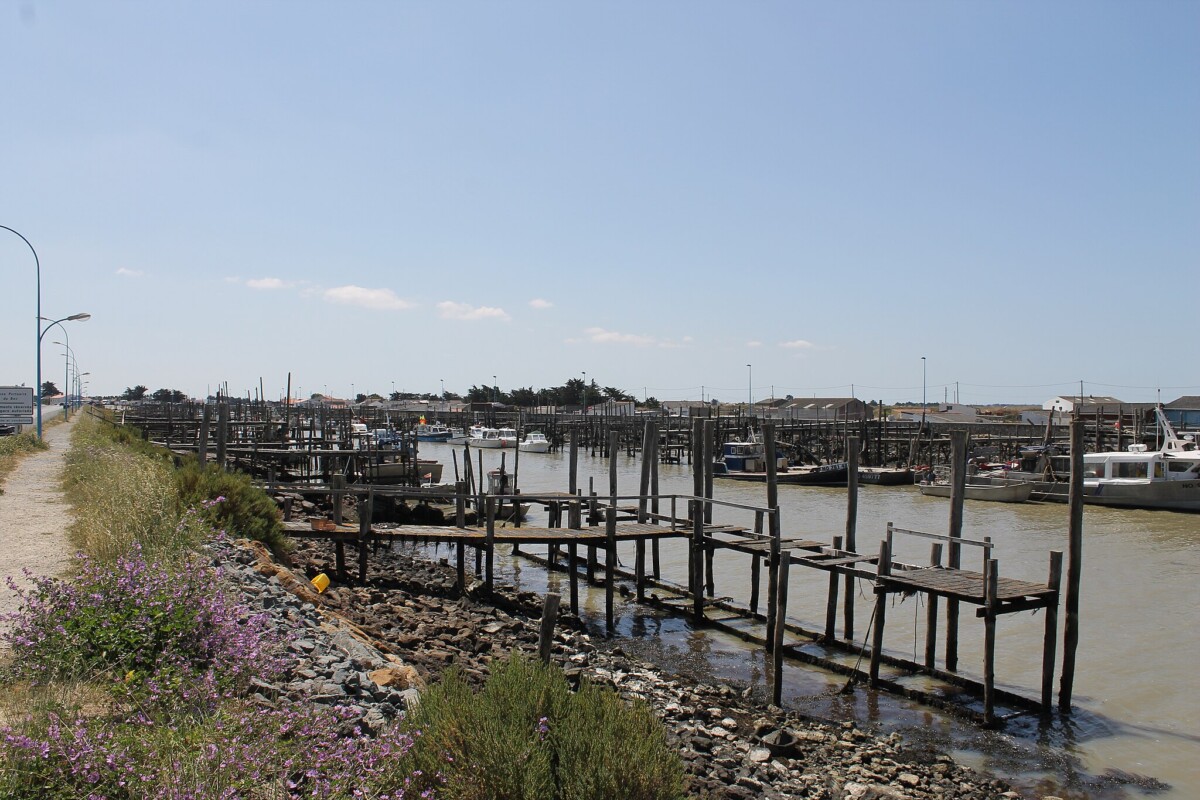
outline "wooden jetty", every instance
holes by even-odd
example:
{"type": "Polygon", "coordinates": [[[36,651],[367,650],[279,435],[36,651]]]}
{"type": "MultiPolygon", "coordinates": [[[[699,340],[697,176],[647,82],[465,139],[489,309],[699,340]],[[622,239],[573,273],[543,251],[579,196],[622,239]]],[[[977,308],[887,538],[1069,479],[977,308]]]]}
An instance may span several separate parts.
{"type": "MultiPolygon", "coordinates": [[[[461,479],[449,488],[388,487],[348,484],[342,474],[322,482],[297,484],[268,479],[262,483],[270,494],[327,494],[333,509],[332,528],[318,531],[310,521],[287,521],[288,534],[334,541],[338,573],[345,575],[345,544],[358,548],[358,577],[365,578],[370,549],[389,542],[442,542],[456,549],[459,587],[467,588],[466,552],[472,548],[485,591],[493,588],[495,549],[500,544],[570,574],[572,610],[577,612],[579,578],[605,586],[607,630],[615,631],[614,594],[618,580],[633,579],[637,598],[688,614],[697,626],[712,626],[762,644],[771,655],[774,698],[780,701],[784,657],[814,663],[877,688],[898,692],[938,707],[947,703],[938,693],[906,686],[905,675],[924,675],[955,686],[983,708],[966,712],[989,724],[998,721],[998,706],[1016,713],[1051,712],[1063,553],[1050,552],[1045,585],[1000,575],[996,545],[988,538],[973,540],[962,537],[962,508],[966,475],[968,430],[950,431],[947,454],[953,471],[949,532],[920,532],[889,524],[876,552],[866,552],[857,544],[857,462],[864,449],[855,435],[841,444],[851,463],[845,535],[826,543],[801,534],[785,534],[779,508],[774,424],[763,425],[768,471],[764,506],[732,505],[714,497],[712,467],[721,420],[692,419],[690,432],[675,431],[687,445],[694,481],[691,495],[658,493],[658,469],[664,449],[677,446],[653,420],[641,421],[639,439],[616,425],[608,426],[603,452],[641,452],[642,468],[638,492],[618,495],[616,459],[610,459],[608,494],[583,494],[577,484],[577,453],[587,439],[583,435],[566,440],[571,452],[566,493],[488,495],[461,479]],[[1042,687],[1037,700],[997,690],[995,673],[996,623],[1001,616],[1044,608],[1042,687]],[[927,608],[924,658],[909,660],[884,651],[888,600],[895,595],[919,595],[927,608]],[[376,499],[390,495],[454,507],[454,523],[436,526],[371,524],[376,499]],[[723,551],[749,557],[749,605],[716,596],[713,559],[723,551]],[[984,627],[981,677],[960,673],[958,638],[962,606],[973,606],[984,627]],[[788,586],[824,573],[825,605],[804,616],[821,621],[803,625],[788,608],[788,586]],[[676,540],[687,548],[687,585],[675,585],[661,577],[659,548],[676,540]],[[503,508],[524,503],[544,505],[549,520],[546,526],[504,525],[503,508]],[[928,564],[907,564],[892,557],[897,538],[926,538],[932,543],[928,564]],[[855,581],[870,581],[875,597],[865,631],[856,632],[855,581]],[[741,526],[713,524],[713,509],[725,506],[749,514],[754,523],[741,526]],[[617,546],[631,541],[637,551],[632,575],[618,567],[617,546]],[[341,526],[342,500],[349,495],[358,498],[358,526],[341,526]],[[977,552],[976,570],[963,567],[963,550],[977,552]],[[865,672],[845,661],[855,656],[870,658],[865,672]],[[469,505],[480,511],[473,526],[466,523],[469,505]],[[546,558],[520,548],[546,546],[546,558]],[[763,571],[767,581],[763,614],[763,571]]],[[[1069,711],[1078,623],[1078,588],[1081,517],[1072,506],[1066,595],[1067,617],[1059,707],[1069,711]]],[[[1083,421],[1072,424],[1071,441],[1082,452],[1083,421]]],[[[207,430],[192,441],[199,452],[209,451],[207,430]]],[[[229,427],[217,452],[229,457],[229,427]]],[[[249,448],[260,458],[274,449],[257,444],[249,448]]]]}

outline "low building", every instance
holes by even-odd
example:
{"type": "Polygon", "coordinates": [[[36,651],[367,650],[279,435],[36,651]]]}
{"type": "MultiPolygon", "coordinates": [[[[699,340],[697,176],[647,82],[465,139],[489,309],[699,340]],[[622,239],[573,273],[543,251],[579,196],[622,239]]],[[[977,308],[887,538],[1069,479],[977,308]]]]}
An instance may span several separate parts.
{"type": "Polygon", "coordinates": [[[1176,430],[1200,430],[1200,396],[1183,396],[1163,406],[1163,412],[1176,430]]]}

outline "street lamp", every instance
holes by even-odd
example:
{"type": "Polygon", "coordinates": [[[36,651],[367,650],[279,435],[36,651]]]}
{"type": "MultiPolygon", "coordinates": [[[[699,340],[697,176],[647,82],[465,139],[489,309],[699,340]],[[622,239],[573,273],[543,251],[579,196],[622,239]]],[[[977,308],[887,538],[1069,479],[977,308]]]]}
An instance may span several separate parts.
{"type": "MultiPolygon", "coordinates": [[[[64,342],[54,341],[51,343],[65,347],[64,356],[64,377],[63,398],[64,419],[67,419],[67,400],[71,383],[71,366],[74,361],[74,353],[71,347],[64,342]]],[[[74,372],[78,372],[77,364],[74,372]]]]}
{"type": "Polygon", "coordinates": [[[497,398],[497,388],[498,390],[497,383],[498,383],[496,375],[493,375],[493,403],[495,403],[497,398]]]}
{"type": "Polygon", "coordinates": [[[35,395],[37,422],[37,436],[40,441],[42,437],[41,381],[41,368],[40,345],[43,331],[41,326],[40,301],[40,261],[35,250],[29,240],[16,230],[0,224],[0,227],[18,236],[30,249],[35,259],[36,275],[36,308],[35,321],[37,338],[36,339],[36,372],[35,395]]]}
{"type": "Polygon", "coordinates": [[[751,415],[753,402],[752,397],[752,365],[747,363],[748,373],[748,401],[747,414],[748,420],[751,415]]]}
{"type": "Polygon", "coordinates": [[[926,356],[921,356],[922,364],[922,415],[921,430],[924,431],[926,422],[926,356]]]}
{"type": "MultiPolygon", "coordinates": [[[[61,324],[66,321],[87,321],[92,316],[88,313],[79,313],[57,320],[52,320],[39,316],[37,321],[40,328],[42,320],[50,323],[40,330],[38,338],[38,376],[37,403],[38,435],[40,440],[42,429],[40,363],[40,346],[41,340],[50,329],[57,325],[63,332],[65,338],[69,341],[69,336],[66,326],[61,324]]],[[[69,417],[65,401],[68,393],[69,381],[65,369],[64,376],[64,420],[69,417]]]]}

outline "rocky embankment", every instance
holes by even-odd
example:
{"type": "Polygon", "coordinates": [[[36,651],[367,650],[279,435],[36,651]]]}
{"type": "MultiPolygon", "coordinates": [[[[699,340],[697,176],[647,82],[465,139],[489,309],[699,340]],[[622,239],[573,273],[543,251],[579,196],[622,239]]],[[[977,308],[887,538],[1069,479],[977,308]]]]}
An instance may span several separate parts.
{"type": "MultiPolygon", "coordinates": [[[[353,706],[365,731],[380,730],[419,697],[419,690],[453,663],[474,681],[484,681],[491,661],[514,650],[536,654],[541,601],[537,595],[502,590],[485,602],[476,590],[458,596],[452,569],[404,551],[373,555],[366,585],[336,584],[318,595],[307,579],[319,573],[334,574],[332,545],[303,541],[293,557],[291,570],[276,564],[264,549],[244,543],[222,543],[212,556],[253,607],[271,614],[297,660],[286,679],[257,686],[260,702],[271,703],[282,697],[353,706]]],[[[573,678],[581,675],[610,685],[627,698],[641,698],[657,710],[685,760],[691,796],[702,798],[824,798],[831,800],[1022,797],[1004,782],[983,776],[942,756],[923,758],[907,755],[900,735],[877,736],[850,723],[820,722],[755,702],[750,692],[723,685],[706,685],[668,675],[624,655],[620,648],[594,641],[571,614],[561,614],[551,655],[573,678]]]]}

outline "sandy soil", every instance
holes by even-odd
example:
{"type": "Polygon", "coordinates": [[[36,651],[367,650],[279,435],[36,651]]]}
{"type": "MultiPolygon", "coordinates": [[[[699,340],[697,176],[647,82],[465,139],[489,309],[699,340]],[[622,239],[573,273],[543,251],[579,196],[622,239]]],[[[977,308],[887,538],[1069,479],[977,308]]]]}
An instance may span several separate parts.
{"type": "MultiPolygon", "coordinates": [[[[0,503],[0,576],[12,576],[18,585],[27,586],[28,582],[22,572],[26,569],[38,576],[56,576],[62,574],[70,564],[72,551],[67,535],[67,527],[71,520],[70,509],[64,498],[61,482],[70,436],[74,420],[44,429],[43,437],[50,449],[32,454],[21,461],[4,483],[0,503]]],[[[18,607],[18,597],[6,584],[0,584],[0,612],[16,611],[18,607]]]]}

